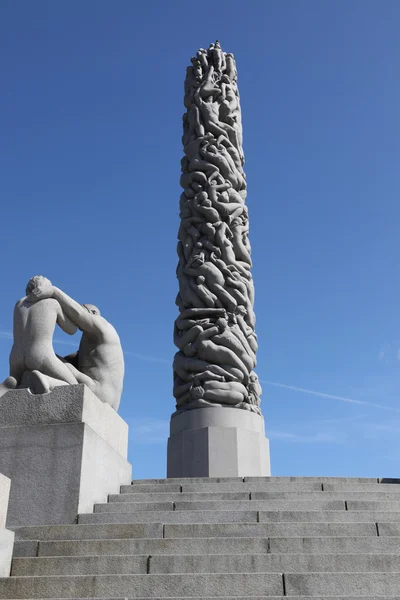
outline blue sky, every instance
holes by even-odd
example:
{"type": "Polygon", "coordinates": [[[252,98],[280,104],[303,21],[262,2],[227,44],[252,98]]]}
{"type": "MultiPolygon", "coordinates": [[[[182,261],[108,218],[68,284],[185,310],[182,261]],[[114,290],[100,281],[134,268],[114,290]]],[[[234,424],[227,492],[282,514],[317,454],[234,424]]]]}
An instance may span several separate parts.
{"type": "MultiPolygon", "coordinates": [[[[399,3],[395,0],[254,0],[246,2],[220,0],[210,5],[189,3],[180,0],[136,2],[132,0],[2,0],[0,7],[0,55],[3,91],[0,98],[1,226],[0,366],[6,377],[13,306],[30,276],[41,272],[78,301],[96,303],[120,333],[126,356],[127,375],[120,414],[130,425],[130,457],[135,477],[164,477],[169,416],[175,410],[172,394],[173,321],[176,316],[175,252],[178,215],[183,80],[191,55],[217,38],[237,59],[243,115],[249,211],[256,291],[257,331],[260,343],[258,372],[263,385],[263,407],[274,475],[397,476],[400,459],[400,321],[399,317],[400,79],[399,3]]],[[[57,333],[56,351],[68,353],[79,340],[57,333]]]]}

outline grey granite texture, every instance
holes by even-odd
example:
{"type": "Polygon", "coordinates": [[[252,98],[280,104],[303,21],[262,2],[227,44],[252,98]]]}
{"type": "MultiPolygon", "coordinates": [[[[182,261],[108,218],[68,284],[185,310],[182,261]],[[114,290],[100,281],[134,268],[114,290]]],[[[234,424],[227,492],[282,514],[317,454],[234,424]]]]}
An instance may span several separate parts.
{"type": "Polygon", "coordinates": [[[308,573],[297,574],[289,573],[285,574],[285,582],[286,592],[287,596],[298,595],[313,596],[322,594],[326,596],[330,596],[335,594],[350,595],[377,595],[388,596],[400,593],[400,573],[387,573],[362,572],[358,573],[308,573]]]}
{"type": "MultiPolygon", "coordinates": [[[[269,443],[264,432],[264,420],[262,416],[249,411],[241,411],[236,408],[215,406],[175,413],[171,418],[170,433],[168,444],[167,469],[167,477],[172,478],[182,476],[191,477],[224,476],[232,476],[232,483],[224,485],[243,486],[247,484],[236,482],[234,477],[248,475],[270,475],[269,443]]],[[[206,482],[191,485],[206,486],[206,482]]]]}
{"type": "Polygon", "coordinates": [[[18,301],[14,310],[14,341],[10,356],[10,376],[0,386],[0,396],[4,395],[9,389],[26,388],[33,394],[47,393],[61,385],[82,383],[88,386],[101,401],[110,405],[117,411],[122,391],[124,372],[124,360],[119,337],[112,325],[101,316],[98,308],[90,304],[79,304],[58,288],[43,276],[34,276],[28,283],[25,296],[18,301]],[[78,328],[83,332],[78,351],[66,357],[61,357],[55,354],[53,346],[53,336],[57,324],[68,334],[74,334],[78,328]]]}
{"type": "Polygon", "coordinates": [[[174,359],[174,394],[178,411],[193,409],[215,404],[233,406],[260,413],[261,386],[253,369],[256,365],[257,337],[254,331],[254,289],[251,271],[251,250],[248,238],[249,224],[246,204],[246,180],[243,168],[242,130],[240,102],[237,84],[237,72],[233,55],[224,53],[218,44],[212,44],[208,50],[200,49],[187,70],[184,101],[187,111],[183,118],[183,137],[184,157],[181,162],[182,169],[181,184],[183,191],[180,200],[180,224],[177,249],[179,260],[177,271],[179,291],[176,301],[180,314],[175,322],[174,341],[179,350],[174,359]]]}
{"type": "Polygon", "coordinates": [[[248,554],[194,555],[186,556],[182,554],[175,555],[97,556],[89,556],[26,558],[14,559],[12,576],[41,576],[103,574],[131,574],[212,573],[262,573],[351,572],[399,572],[399,556],[394,554],[274,554],[261,553],[263,554],[248,554]]]}
{"type": "Polygon", "coordinates": [[[110,539],[149,538],[163,538],[163,527],[161,523],[150,523],[148,524],[120,524],[64,525],[32,526],[26,527],[13,527],[17,540],[37,540],[41,541],[56,540],[83,540],[110,539]]]}
{"type": "Polygon", "coordinates": [[[4,475],[0,473],[0,529],[5,528],[9,499],[11,480],[4,475]]]}
{"type": "Polygon", "coordinates": [[[86,423],[119,454],[124,458],[127,458],[128,444],[128,426],[118,414],[107,404],[100,402],[90,389],[83,384],[78,384],[73,386],[66,385],[55,388],[51,393],[33,395],[26,389],[10,390],[2,397],[0,407],[0,428],[7,427],[75,423],[86,423]]]}
{"type": "Polygon", "coordinates": [[[103,403],[82,385],[59,387],[49,394],[34,396],[26,390],[13,390],[4,395],[0,404],[0,470],[12,479],[12,483],[7,523],[11,526],[56,523],[74,523],[79,513],[92,512],[94,503],[106,501],[108,494],[118,492],[121,484],[130,482],[132,466],[126,461],[127,441],[127,426],[111,407],[103,403]]]}
{"type": "MultiPolygon", "coordinates": [[[[156,538],[150,539],[149,537],[145,539],[115,539],[59,541],[40,541],[38,547],[38,557],[57,556],[111,555],[135,555],[139,554],[154,555],[176,555],[181,554],[185,555],[232,554],[253,554],[268,553],[270,547],[268,538],[248,538],[244,537],[238,538],[195,538],[167,539],[156,538]]],[[[19,544],[30,542],[15,542],[19,544]]]]}
{"type": "MultiPolygon", "coordinates": [[[[136,502],[118,501],[97,505],[94,513],[81,516],[77,525],[14,528],[17,538],[11,578],[0,580],[0,598],[16,599],[51,598],[95,598],[105,600],[118,598],[167,599],[253,598],[341,600],[361,599],[400,600],[400,523],[392,505],[371,508],[367,505],[351,511],[343,499],[332,499],[333,492],[324,492],[321,479],[270,479],[259,481],[181,481],[178,488],[167,481],[134,482],[134,493],[127,493],[127,485],[120,496],[136,502]],[[238,486],[259,488],[291,488],[292,492],[270,492],[290,495],[290,500],[254,500],[251,489],[246,500],[241,499],[243,492],[220,492],[238,486]],[[213,488],[214,492],[180,492],[181,488],[201,485],[203,489],[213,488]],[[136,492],[142,485],[144,490],[157,488],[158,492],[136,492]],[[276,502],[276,507],[259,510],[270,502],[276,502]],[[179,509],[179,497],[186,498],[179,509]],[[221,495],[228,497],[224,504],[221,495]],[[165,503],[165,496],[173,498],[165,503]],[[332,503],[328,509],[324,502],[332,503]],[[297,495],[300,499],[295,507],[297,495]]],[[[343,479],[340,494],[351,493],[355,482],[343,479]]],[[[366,489],[364,497],[375,493],[366,489]]]]}
{"type": "MultiPolygon", "coordinates": [[[[374,523],[295,523],[291,522],[273,523],[259,523],[255,524],[247,523],[232,523],[226,522],[222,524],[166,524],[164,528],[164,537],[169,538],[202,537],[213,537],[217,536],[226,537],[230,536],[237,537],[308,537],[315,536],[334,537],[377,536],[377,531],[374,523]]],[[[399,524],[397,536],[400,534],[400,526],[399,524]]]]}
{"type": "Polygon", "coordinates": [[[205,510],[203,511],[170,511],[166,512],[154,511],[128,512],[122,513],[106,512],[91,514],[84,514],[79,516],[79,523],[85,524],[100,523],[165,523],[175,523],[179,524],[194,523],[220,523],[224,521],[232,523],[257,523],[258,514],[256,510],[250,511],[221,511],[205,510]]]}
{"type": "Polygon", "coordinates": [[[11,562],[13,552],[14,538],[14,533],[6,529],[5,528],[7,517],[11,480],[0,472],[0,577],[6,577],[10,574],[11,562]]]}
{"type": "Polygon", "coordinates": [[[253,596],[262,595],[267,596],[283,594],[282,574],[250,574],[203,574],[143,575],[97,575],[58,577],[12,577],[7,580],[0,579],[0,598],[53,598],[57,597],[66,598],[87,598],[124,596],[137,597],[145,596],[175,597],[199,595],[206,596],[228,594],[231,598],[249,595],[253,596]]]}
{"type": "Polygon", "coordinates": [[[275,501],[238,500],[232,501],[215,501],[211,500],[202,502],[194,501],[179,502],[179,496],[175,495],[176,501],[172,502],[134,502],[130,503],[124,502],[110,502],[103,504],[97,504],[94,509],[96,513],[111,512],[136,512],[144,510],[153,511],[166,511],[171,510],[178,511],[208,511],[212,510],[221,511],[240,511],[244,510],[269,511],[284,511],[288,510],[299,511],[319,511],[323,510],[336,511],[345,511],[345,502],[340,500],[324,501],[297,501],[293,500],[275,501]]]}

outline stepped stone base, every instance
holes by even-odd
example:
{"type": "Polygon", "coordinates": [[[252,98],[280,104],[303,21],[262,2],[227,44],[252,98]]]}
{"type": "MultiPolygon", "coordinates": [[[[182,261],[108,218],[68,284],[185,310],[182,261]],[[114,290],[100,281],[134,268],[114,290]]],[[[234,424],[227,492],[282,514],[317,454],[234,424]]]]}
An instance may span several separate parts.
{"type": "Polygon", "coordinates": [[[136,481],[121,487],[120,494],[110,495],[107,503],[96,504],[93,513],[80,516],[78,523],[15,528],[16,541],[11,577],[0,579],[0,599],[147,600],[306,600],[400,600],[400,480],[381,480],[369,478],[228,477],[136,481]]]}
{"type": "Polygon", "coordinates": [[[33,396],[27,389],[11,390],[2,397],[0,405],[0,471],[10,478],[12,482],[7,522],[8,526],[75,523],[78,513],[92,512],[94,502],[106,502],[108,494],[118,493],[121,484],[129,484],[131,476],[131,467],[127,460],[128,426],[110,406],[102,402],[84,385],[58,387],[51,393],[33,396]]]}
{"type": "Polygon", "coordinates": [[[264,423],[263,417],[249,411],[227,407],[213,407],[192,410],[172,415],[170,426],[170,436],[168,442],[167,477],[171,478],[184,477],[219,477],[270,476],[269,442],[265,436],[264,423]]]}

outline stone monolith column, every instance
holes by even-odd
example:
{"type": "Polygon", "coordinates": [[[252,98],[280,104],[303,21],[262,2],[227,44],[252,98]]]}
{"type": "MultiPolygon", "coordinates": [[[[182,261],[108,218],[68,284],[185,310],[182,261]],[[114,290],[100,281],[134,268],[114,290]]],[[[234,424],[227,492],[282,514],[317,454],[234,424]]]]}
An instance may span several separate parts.
{"type": "Polygon", "coordinates": [[[243,169],[242,128],[236,66],[233,55],[223,52],[218,41],[206,50],[200,49],[187,70],[184,103],[187,110],[183,117],[183,148],[181,184],[183,191],[180,200],[180,224],[177,249],[179,260],[177,271],[179,290],[176,302],[180,312],[174,326],[174,341],[179,350],[174,358],[174,395],[176,399],[176,412],[172,415],[168,452],[167,477],[250,476],[270,475],[269,446],[264,431],[264,423],[260,408],[261,387],[254,369],[256,365],[257,337],[255,333],[254,289],[251,271],[251,250],[248,238],[249,224],[246,204],[246,178],[243,169]]]}

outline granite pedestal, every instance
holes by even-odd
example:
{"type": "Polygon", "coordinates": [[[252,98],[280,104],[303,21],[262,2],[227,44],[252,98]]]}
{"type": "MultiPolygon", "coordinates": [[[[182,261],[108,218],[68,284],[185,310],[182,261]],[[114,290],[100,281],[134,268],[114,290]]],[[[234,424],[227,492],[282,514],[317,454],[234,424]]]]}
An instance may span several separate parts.
{"type": "Polygon", "coordinates": [[[92,512],[94,503],[107,501],[108,494],[118,493],[121,484],[129,484],[131,477],[131,466],[127,461],[128,426],[110,406],[102,402],[84,385],[68,385],[55,388],[51,393],[32,395],[27,389],[11,390],[0,399],[0,472],[11,478],[12,482],[7,522],[9,526],[75,523],[78,513],[92,512]]]}
{"type": "Polygon", "coordinates": [[[265,436],[264,423],[263,417],[249,411],[227,407],[212,407],[192,410],[174,414],[171,418],[168,446],[167,478],[186,477],[225,477],[270,476],[269,442],[265,436]]]}
{"type": "Polygon", "coordinates": [[[5,529],[10,489],[10,479],[1,474],[0,475],[0,577],[5,577],[9,576],[10,572],[14,540],[14,532],[5,529]]]}

